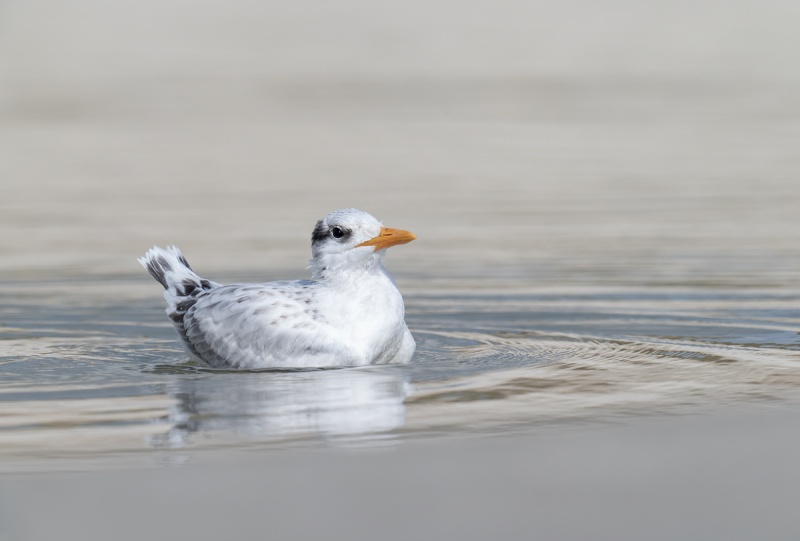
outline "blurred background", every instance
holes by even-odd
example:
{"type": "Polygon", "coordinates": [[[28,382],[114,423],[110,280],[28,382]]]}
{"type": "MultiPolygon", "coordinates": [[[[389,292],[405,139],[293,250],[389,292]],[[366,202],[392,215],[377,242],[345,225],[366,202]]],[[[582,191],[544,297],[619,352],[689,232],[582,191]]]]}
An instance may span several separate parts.
{"type": "Polygon", "coordinates": [[[295,2],[82,1],[6,0],[0,4],[0,203],[0,271],[6,276],[138,273],[134,257],[154,243],[179,243],[195,267],[220,274],[236,269],[300,273],[309,255],[309,235],[314,222],[335,207],[362,207],[389,225],[415,230],[420,240],[390,258],[394,269],[428,274],[534,273],[537,280],[686,281],[740,276],[769,249],[797,252],[800,86],[800,6],[792,1],[564,2],[295,2]]]}

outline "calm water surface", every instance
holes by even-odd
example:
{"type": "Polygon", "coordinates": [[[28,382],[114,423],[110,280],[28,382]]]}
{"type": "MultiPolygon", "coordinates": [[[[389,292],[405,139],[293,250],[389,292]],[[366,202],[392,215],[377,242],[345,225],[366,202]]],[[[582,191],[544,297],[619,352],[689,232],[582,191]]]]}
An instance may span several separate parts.
{"type": "Polygon", "coordinates": [[[517,276],[500,282],[462,277],[427,288],[425,277],[399,279],[406,294],[408,322],[418,342],[418,352],[409,366],[294,372],[232,372],[211,370],[189,363],[164,315],[158,286],[142,276],[130,276],[6,282],[3,286],[0,371],[0,439],[5,457],[93,456],[119,452],[206,448],[224,445],[385,445],[411,437],[523,429],[535,424],[577,421],[606,422],[642,413],[699,411],[795,396],[800,385],[800,290],[786,287],[618,286],[530,286],[517,276]]]}

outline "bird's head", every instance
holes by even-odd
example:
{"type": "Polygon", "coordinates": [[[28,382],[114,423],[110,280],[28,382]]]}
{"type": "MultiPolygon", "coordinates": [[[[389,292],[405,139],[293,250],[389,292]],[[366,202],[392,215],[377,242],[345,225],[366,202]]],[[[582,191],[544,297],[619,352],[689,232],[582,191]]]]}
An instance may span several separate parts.
{"type": "Polygon", "coordinates": [[[311,269],[316,276],[327,270],[334,272],[339,269],[366,267],[378,264],[382,261],[386,249],[392,246],[410,242],[417,237],[408,231],[383,227],[381,223],[369,213],[356,209],[349,208],[334,211],[318,221],[312,233],[312,252],[311,269]]]}

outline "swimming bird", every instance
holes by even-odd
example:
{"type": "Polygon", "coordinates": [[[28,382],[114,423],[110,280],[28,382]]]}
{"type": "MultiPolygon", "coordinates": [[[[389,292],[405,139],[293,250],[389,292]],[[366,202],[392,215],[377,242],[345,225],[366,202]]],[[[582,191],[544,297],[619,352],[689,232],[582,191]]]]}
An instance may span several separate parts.
{"type": "Polygon", "coordinates": [[[222,285],[197,276],[177,246],[154,247],[138,260],[164,288],[168,315],[190,353],[214,368],[250,369],[360,366],[369,364],[408,363],[415,351],[415,342],[405,323],[403,297],[383,265],[386,248],[410,242],[416,238],[412,232],[385,227],[368,212],[349,208],[334,211],[317,222],[312,234],[311,280],[281,281],[259,284],[222,285]]]}

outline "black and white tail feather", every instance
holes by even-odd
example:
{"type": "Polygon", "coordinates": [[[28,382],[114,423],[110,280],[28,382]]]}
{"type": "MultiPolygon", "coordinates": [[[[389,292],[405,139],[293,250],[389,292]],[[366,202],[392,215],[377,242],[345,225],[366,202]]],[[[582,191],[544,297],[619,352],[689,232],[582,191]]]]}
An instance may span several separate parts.
{"type": "Polygon", "coordinates": [[[187,260],[176,246],[172,245],[165,249],[156,246],[147,251],[138,261],[165,289],[164,296],[167,303],[166,313],[173,322],[176,329],[191,353],[200,356],[187,336],[184,321],[186,314],[195,304],[199,296],[205,292],[221,286],[220,284],[201,278],[191,268],[187,260]]]}

